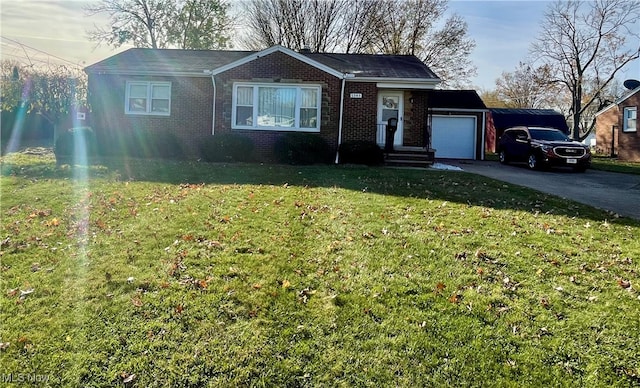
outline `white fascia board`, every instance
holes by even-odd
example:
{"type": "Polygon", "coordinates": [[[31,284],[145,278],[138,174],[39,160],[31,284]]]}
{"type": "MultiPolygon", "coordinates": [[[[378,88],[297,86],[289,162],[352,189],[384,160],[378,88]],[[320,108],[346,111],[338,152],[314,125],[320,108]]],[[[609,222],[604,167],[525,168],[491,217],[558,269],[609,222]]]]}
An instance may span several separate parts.
{"type": "Polygon", "coordinates": [[[440,83],[440,79],[411,79],[401,78],[397,79],[373,77],[358,77],[349,79],[348,82],[375,82],[378,89],[410,89],[433,90],[440,83]]]}
{"type": "Polygon", "coordinates": [[[461,108],[463,109],[453,108],[427,108],[430,110],[436,112],[452,112],[451,116],[455,116],[456,112],[467,113],[478,113],[489,112],[489,109],[469,109],[461,108]]]}
{"type": "Polygon", "coordinates": [[[276,52],[281,52],[329,74],[341,79],[346,75],[330,67],[313,60],[295,51],[281,46],[277,45],[256,53],[251,54],[245,57],[226,65],[213,70],[211,74],[216,75],[263,57],[276,52]]]}
{"type": "Polygon", "coordinates": [[[617,103],[614,103],[602,109],[594,114],[596,117],[600,115],[605,112],[614,107],[617,107],[617,103]]]}
{"type": "Polygon", "coordinates": [[[606,107],[595,113],[595,116],[598,116],[603,113],[612,108],[617,106],[637,93],[640,92],[640,86],[635,89],[632,90],[610,105],[606,107]]]}

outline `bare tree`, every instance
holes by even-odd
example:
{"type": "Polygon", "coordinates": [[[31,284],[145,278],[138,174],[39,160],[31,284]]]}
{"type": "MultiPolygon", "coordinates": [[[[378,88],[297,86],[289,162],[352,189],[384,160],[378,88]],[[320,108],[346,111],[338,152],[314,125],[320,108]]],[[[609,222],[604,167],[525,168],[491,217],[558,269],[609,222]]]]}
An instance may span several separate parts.
{"type": "Polygon", "coordinates": [[[417,56],[429,66],[450,86],[464,85],[476,71],[469,60],[469,54],[476,44],[467,36],[467,25],[460,17],[455,15],[442,22],[447,8],[447,0],[250,0],[246,5],[245,12],[248,28],[248,35],[245,40],[245,46],[252,49],[259,49],[278,44],[296,50],[306,47],[318,52],[337,51],[352,53],[379,53],[417,56]]]}
{"type": "Polygon", "coordinates": [[[549,83],[551,71],[549,65],[543,65],[536,67],[521,61],[514,72],[503,72],[500,77],[496,80],[496,92],[500,99],[506,103],[507,107],[512,108],[531,108],[535,109],[546,108],[558,108],[561,104],[561,89],[559,85],[549,83]]]}
{"type": "Polygon", "coordinates": [[[89,32],[89,38],[99,43],[105,43],[114,47],[118,47],[124,44],[129,43],[137,47],[163,48],[168,46],[168,41],[165,28],[172,15],[175,14],[173,2],[162,0],[100,0],[99,2],[86,8],[86,12],[90,15],[105,13],[110,15],[110,25],[106,27],[98,27],[93,31],[89,32]]]}
{"type": "Polygon", "coordinates": [[[551,70],[549,82],[561,85],[571,97],[568,112],[570,117],[572,137],[579,140],[586,138],[595,124],[595,118],[586,119],[583,117],[604,101],[602,94],[606,87],[614,80],[617,73],[629,63],[640,57],[640,36],[636,24],[640,16],[640,2],[617,0],[595,0],[590,2],[574,1],[558,1],[550,5],[545,15],[541,33],[532,47],[532,53],[544,64],[548,65],[551,70]]]}
{"type": "Polygon", "coordinates": [[[227,46],[229,39],[228,31],[232,26],[227,14],[229,6],[224,0],[101,0],[96,3],[85,8],[88,15],[104,13],[108,14],[110,18],[109,26],[104,27],[96,26],[94,30],[89,32],[89,38],[99,44],[103,43],[118,48],[124,44],[131,44],[136,47],[160,48],[175,47],[190,49],[198,49],[223,48],[227,46]]]}
{"type": "Polygon", "coordinates": [[[252,0],[244,4],[248,34],[242,44],[251,49],[261,49],[275,45],[281,45],[298,51],[306,47],[316,52],[324,52],[334,50],[339,40],[341,27],[339,23],[340,15],[346,10],[349,0],[252,0]]]}

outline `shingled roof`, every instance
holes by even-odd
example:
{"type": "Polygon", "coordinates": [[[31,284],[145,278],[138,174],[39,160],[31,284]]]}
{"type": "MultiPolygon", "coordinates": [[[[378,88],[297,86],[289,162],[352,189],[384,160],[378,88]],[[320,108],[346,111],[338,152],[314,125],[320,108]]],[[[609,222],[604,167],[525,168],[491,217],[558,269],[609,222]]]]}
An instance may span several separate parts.
{"type": "Polygon", "coordinates": [[[503,130],[510,127],[519,126],[536,126],[556,128],[566,133],[570,132],[564,116],[560,113],[552,109],[527,109],[491,108],[490,111],[495,128],[499,130],[503,130]]]}
{"type": "Polygon", "coordinates": [[[87,67],[85,71],[89,73],[112,72],[130,72],[134,71],[148,73],[201,73],[206,70],[214,69],[228,64],[245,57],[253,52],[247,51],[207,50],[150,49],[146,48],[131,48],[87,67]]]}
{"type": "Polygon", "coordinates": [[[487,110],[486,106],[475,90],[434,90],[429,92],[429,108],[454,109],[462,109],[487,110]]]}
{"type": "Polygon", "coordinates": [[[428,79],[438,79],[437,75],[431,71],[428,67],[415,56],[405,55],[360,54],[318,53],[303,53],[302,54],[315,61],[319,62],[340,72],[352,74],[356,77],[393,78],[428,79]]]}
{"type": "MultiPolygon", "coordinates": [[[[133,48],[84,68],[87,73],[119,73],[152,74],[169,73],[173,74],[188,73],[198,74],[208,71],[230,66],[237,62],[242,63],[243,59],[262,53],[253,51],[211,50],[148,49],[142,48],[133,48]]],[[[397,79],[438,80],[437,75],[415,56],[403,55],[336,54],[330,53],[312,53],[308,52],[296,53],[288,49],[280,48],[283,52],[295,55],[299,58],[306,57],[308,60],[332,69],[341,74],[350,73],[356,78],[378,78],[397,79]]]]}

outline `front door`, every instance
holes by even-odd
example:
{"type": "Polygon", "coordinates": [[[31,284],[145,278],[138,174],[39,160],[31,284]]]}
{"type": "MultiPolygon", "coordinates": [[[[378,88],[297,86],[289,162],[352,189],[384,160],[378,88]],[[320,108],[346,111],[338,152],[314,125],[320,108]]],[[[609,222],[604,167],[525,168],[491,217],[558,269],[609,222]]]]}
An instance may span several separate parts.
{"type": "Polygon", "coordinates": [[[400,147],[403,143],[403,92],[380,92],[378,98],[378,135],[377,137],[379,145],[384,145],[386,136],[385,130],[387,122],[391,118],[397,118],[397,130],[395,134],[393,144],[400,147]]]}

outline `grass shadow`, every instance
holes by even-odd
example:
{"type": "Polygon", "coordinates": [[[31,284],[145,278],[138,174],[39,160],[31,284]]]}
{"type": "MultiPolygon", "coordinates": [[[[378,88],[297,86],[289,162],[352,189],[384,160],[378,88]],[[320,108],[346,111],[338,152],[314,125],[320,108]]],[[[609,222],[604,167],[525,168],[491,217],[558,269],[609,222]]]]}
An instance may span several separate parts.
{"type": "MultiPolygon", "coordinates": [[[[365,192],[402,197],[430,199],[483,207],[537,213],[548,213],[570,217],[577,217],[598,221],[613,220],[614,214],[590,206],[534,190],[466,172],[429,169],[412,169],[373,167],[346,165],[322,165],[300,166],[273,164],[243,164],[211,163],[196,161],[157,160],[122,158],[103,159],[100,164],[89,166],[56,166],[55,159],[52,155],[9,154],[2,159],[1,172],[3,176],[17,176],[29,179],[73,179],[79,169],[83,169],[91,179],[109,179],[117,181],[142,181],[169,184],[186,184],[260,185],[341,188],[358,192],[365,192]]],[[[639,221],[623,217],[615,219],[617,223],[638,227],[639,221]]]]}

